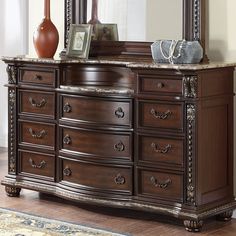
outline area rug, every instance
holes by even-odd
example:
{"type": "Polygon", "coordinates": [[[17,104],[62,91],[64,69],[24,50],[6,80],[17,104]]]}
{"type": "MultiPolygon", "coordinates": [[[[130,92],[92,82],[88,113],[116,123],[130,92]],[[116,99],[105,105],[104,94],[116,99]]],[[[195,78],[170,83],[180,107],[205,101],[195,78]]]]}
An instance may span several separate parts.
{"type": "Polygon", "coordinates": [[[9,210],[0,208],[0,236],[66,236],[109,236],[125,236],[122,234],[114,233],[106,230],[93,228],[82,225],[73,224],[55,220],[48,219],[9,210]]]}

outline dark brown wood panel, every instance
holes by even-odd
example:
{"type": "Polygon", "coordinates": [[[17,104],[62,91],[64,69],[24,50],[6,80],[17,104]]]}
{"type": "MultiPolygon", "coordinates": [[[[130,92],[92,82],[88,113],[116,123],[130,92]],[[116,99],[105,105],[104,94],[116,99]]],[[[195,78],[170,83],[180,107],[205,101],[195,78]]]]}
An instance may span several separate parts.
{"type": "Polygon", "coordinates": [[[170,173],[156,170],[151,170],[143,168],[139,168],[137,169],[138,173],[138,195],[152,198],[156,198],[163,199],[169,201],[175,201],[180,203],[183,202],[183,175],[169,172],[170,173]]]}
{"type": "Polygon", "coordinates": [[[108,191],[116,191],[121,194],[125,193],[128,194],[132,194],[132,168],[127,166],[113,166],[103,165],[105,166],[94,164],[68,160],[64,159],[61,159],[62,165],[61,173],[63,181],[66,181],[80,185],[81,188],[85,188],[93,190],[108,191]]]}
{"type": "Polygon", "coordinates": [[[55,126],[54,124],[50,124],[38,122],[21,121],[19,124],[19,143],[20,145],[33,146],[41,148],[51,149],[54,150],[55,146],[55,126]]]}
{"type": "Polygon", "coordinates": [[[141,134],[143,135],[137,135],[137,143],[136,143],[138,150],[137,154],[138,156],[138,160],[142,163],[149,163],[150,165],[154,164],[178,166],[183,167],[184,165],[184,140],[182,139],[164,138],[156,136],[147,135],[141,134]]]}
{"type": "Polygon", "coordinates": [[[54,93],[45,92],[39,91],[29,91],[19,90],[19,104],[20,102],[19,110],[19,114],[26,115],[36,115],[53,119],[55,118],[55,97],[54,93]]]}
{"type": "Polygon", "coordinates": [[[32,84],[46,86],[55,86],[56,77],[56,73],[55,70],[48,69],[46,70],[38,68],[33,68],[35,69],[29,68],[21,68],[20,71],[20,82],[28,84],[32,84]]]}
{"type": "Polygon", "coordinates": [[[138,123],[139,127],[161,128],[166,129],[171,129],[182,130],[183,128],[183,104],[179,103],[172,104],[170,103],[163,103],[146,100],[144,101],[140,101],[138,105],[138,114],[139,112],[138,123]]]}
{"type": "Polygon", "coordinates": [[[75,96],[63,95],[60,100],[61,102],[60,106],[61,110],[60,112],[63,119],[70,119],[75,120],[82,123],[93,123],[107,125],[123,126],[127,126],[132,127],[132,100],[123,99],[117,100],[101,98],[94,98],[83,96],[75,96]]]}
{"type": "Polygon", "coordinates": [[[121,159],[132,160],[132,136],[130,132],[124,133],[113,132],[103,131],[99,131],[79,129],[71,128],[63,128],[62,126],[60,133],[60,138],[61,148],[67,151],[71,151],[76,152],[83,155],[94,156],[98,156],[97,157],[110,159],[115,158],[121,159]]]}
{"type": "Polygon", "coordinates": [[[181,95],[182,93],[183,88],[182,81],[182,77],[177,78],[179,79],[176,79],[176,76],[156,75],[151,75],[139,74],[138,78],[139,90],[140,93],[144,93],[157,94],[155,93],[164,94],[177,94],[181,95]]]}
{"type": "Polygon", "coordinates": [[[19,174],[25,176],[29,176],[34,177],[34,175],[38,175],[44,177],[50,177],[53,179],[55,176],[55,156],[53,155],[44,154],[35,152],[24,151],[20,151],[19,154],[20,161],[19,174]]]}

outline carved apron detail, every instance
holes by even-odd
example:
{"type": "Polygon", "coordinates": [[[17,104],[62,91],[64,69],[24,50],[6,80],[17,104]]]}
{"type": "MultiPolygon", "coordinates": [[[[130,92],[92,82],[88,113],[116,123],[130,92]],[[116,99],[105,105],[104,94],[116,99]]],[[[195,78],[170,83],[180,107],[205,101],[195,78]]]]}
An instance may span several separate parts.
{"type": "Polygon", "coordinates": [[[188,203],[192,205],[196,205],[195,198],[195,187],[194,176],[195,158],[194,147],[195,141],[195,137],[194,135],[195,131],[196,111],[196,105],[192,104],[187,104],[187,199],[186,199],[188,203]]]}

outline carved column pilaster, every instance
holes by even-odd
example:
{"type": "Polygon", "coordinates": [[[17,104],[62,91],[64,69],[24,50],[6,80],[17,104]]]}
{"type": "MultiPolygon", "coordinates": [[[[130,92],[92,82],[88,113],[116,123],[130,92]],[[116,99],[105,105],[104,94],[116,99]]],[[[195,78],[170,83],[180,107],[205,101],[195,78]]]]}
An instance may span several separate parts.
{"type": "Polygon", "coordinates": [[[66,49],[68,42],[68,40],[70,26],[72,22],[72,0],[65,0],[65,36],[64,43],[65,41],[64,45],[66,49]]]}
{"type": "Polygon", "coordinates": [[[16,119],[16,89],[14,88],[9,88],[8,93],[8,100],[9,104],[8,105],[9,109],[8,114],[9,112],[9,119],[8,117],[9,122],[8,137],[8,161],[9,162],[8,169],[9,174],[16,174],[16,119]]]}
{"type": "Polygon", "coordinates": [[[16,67],[12,65],[8,65],[6,69],[8,76],[8,83],[11,84],[16,84],[17,80],[17,67],[16,67]]]}
{"type": "Polygon", "coordinates": [[[186,98],[195,98],[197,97],[197,93],[198,87],[197,88],[198,82],[198,80],[196,76],[187,76],[183,78],[183,88],[184,92],[183,90],[184,96],[186,98]]]}
{"type": "Polygon", "coordinates": [[[187,195],[186,193],[187,198],[186,201],[191,205],[196,205],[196,199],[195,192],[196,190],[195,181],[195,134],[196,113],[196,105],[192,104],[187,104],[187,191],[186,189],[187,195]]]}
{"type": "Polygon", "coordinates": [[[200,31],[201,24],[200,19],[201,21],[200,10],[200,0],[194,0],[193,15],[193,40],[195,40],[200,41],[201,37],[200,36],[201,32],[200,31]]]}

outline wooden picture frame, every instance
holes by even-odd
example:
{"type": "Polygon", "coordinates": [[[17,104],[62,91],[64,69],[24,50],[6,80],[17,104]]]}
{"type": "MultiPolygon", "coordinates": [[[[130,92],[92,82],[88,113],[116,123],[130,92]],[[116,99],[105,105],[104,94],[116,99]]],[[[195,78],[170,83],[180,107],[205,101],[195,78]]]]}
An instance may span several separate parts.
{"type": "Polygon", "coordinates": [[[94,35],[93,40],[104,41],[118,41],[118,31],[117,24],[96,24],[94,27],[94,35]]]}
{"type": "Polygon", "coordinates": [[[89,54],[90,45],[92,32],[92,25],[88,24],[81,24],[77,25],[75,24],[71,24],[70,31],[69,30],[68,46],[66,51],[66,55],[69,57],[76,57],[84,59],[87,59],[89,54]]]}

